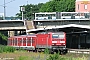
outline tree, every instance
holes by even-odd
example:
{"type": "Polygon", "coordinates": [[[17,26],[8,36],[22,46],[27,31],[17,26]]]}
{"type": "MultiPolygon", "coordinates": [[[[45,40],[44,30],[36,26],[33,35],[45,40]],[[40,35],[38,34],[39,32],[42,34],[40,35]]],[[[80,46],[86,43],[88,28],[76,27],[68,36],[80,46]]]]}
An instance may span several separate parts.
{"type": "Polygon", "coordinates": [[[50,1],[44,4],[39,11],[42,12],[74,12],[75,10],[75,0],[50,0],[50,1]]]}
{"type": "MultiPolygon", "coordinates": [[[[24,14],[24,19],[28,19],[29,20],[34,19],[34,13],[40,12],[39,11],[39,10],[43,4],[44,3],[40,3],[35,5],[33,4],[31,4],[23,5],[24,8],[25,6],[25,10],[23,14],[24,14]]],[[[22,15],[21,10],[19,14],[18,12],[16,15],[18,17],[22,17],[22,15]]],[[[21,7],[21,6],[20,5],[20,7],[21,7]]]]}
{"type": "MultiPolygon", "coordinates": [[[[74,12],[75,10],[75,0],[49,0],[49,2],[44,3],[46,4],[42,3],[36,4],[37,5],[32,4],[22,5],[25,7],[24,18],[29,20],[33,20],[34,18],[34,13],[43,12],[74,12]]],[[[19,14],[18,12],[16,15],[18,17],[22,17],[21,10],[19,14]]],[[[20,7],[21,7],[21,6],[20,5],[20,7]]]]}

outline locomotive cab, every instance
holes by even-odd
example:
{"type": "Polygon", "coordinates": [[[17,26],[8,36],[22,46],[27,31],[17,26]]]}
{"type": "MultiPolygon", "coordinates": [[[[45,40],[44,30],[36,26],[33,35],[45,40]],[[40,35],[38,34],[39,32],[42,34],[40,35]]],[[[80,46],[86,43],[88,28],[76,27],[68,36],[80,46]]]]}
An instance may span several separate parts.
{"type": "Polygon", "coordinates": [[[66,44],[66,36],[65,32],[60,32],[56,33],[52,33],[52,50],[57,52],[60,51],[60,53],[67,53],[66,44]]]}

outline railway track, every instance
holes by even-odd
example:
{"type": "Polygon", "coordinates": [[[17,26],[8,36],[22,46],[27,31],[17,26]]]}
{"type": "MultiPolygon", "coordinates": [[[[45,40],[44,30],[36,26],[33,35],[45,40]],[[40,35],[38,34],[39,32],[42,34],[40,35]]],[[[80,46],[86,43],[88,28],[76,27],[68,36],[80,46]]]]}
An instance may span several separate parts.
{"type": "Polygon", "coordinates": [[[90,54],[90,49],[68,49],[68,53],[81,53],[86,54],[90,54]]]}

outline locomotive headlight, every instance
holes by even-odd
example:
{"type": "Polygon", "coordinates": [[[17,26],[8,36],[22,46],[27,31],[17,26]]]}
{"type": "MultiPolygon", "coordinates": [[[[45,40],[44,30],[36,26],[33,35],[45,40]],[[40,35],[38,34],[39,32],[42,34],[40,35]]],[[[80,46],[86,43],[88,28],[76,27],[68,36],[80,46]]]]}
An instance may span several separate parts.
{"type": "Polygon", "coordinates": [[[52,45],[54,45],[53,43],[52,45]]]}
{"type": "Polygon", "coordinates": [[[65,45],[64,43],[63,45],[65,45]]]}

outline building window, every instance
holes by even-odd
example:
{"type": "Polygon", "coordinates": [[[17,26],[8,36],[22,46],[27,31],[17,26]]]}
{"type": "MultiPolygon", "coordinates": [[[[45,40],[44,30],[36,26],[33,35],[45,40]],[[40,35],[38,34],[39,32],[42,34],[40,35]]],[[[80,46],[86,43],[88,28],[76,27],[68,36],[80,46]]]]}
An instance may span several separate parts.
{"type": "Polygon", "coordinates": [[[84,8],[87,9],[87,5],[84,5],[84,8]]]}
{"type": "Polygon", "coordinates": [[[78,5],[78,11],[79,9],[79,3],[78,5]]]}

